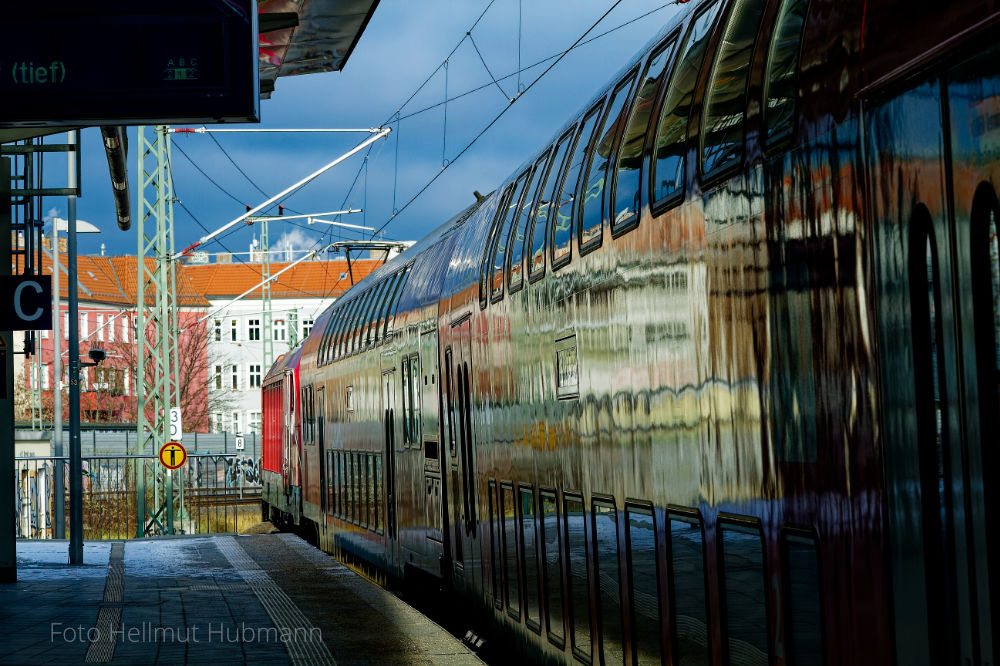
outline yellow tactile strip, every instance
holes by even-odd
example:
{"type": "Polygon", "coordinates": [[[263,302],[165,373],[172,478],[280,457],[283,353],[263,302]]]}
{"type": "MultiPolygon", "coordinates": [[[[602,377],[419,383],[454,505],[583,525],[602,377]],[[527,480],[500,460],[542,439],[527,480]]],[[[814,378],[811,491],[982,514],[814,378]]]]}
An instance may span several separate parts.
{"type": "Polygon", "coordinates": [[[93,635],[94,639],[90,641],[85,659],[86,663],[109,663],[114,656],[115,646],[114,630],[120,625],[123,599],[124,556],[124,543],[116,542],[112,544],[103,599],[94,628],[88,635],[93,635]]]}
{"type": "Polygon", "coordinates": [[[235,537],[218,537],[215,542],[221,552],[254,592],[282,637],[293,664],[327,664],[335,666],[336,662],[323,640],[320,631],[295,604],[292,600],[246,552],[235,537]]]}

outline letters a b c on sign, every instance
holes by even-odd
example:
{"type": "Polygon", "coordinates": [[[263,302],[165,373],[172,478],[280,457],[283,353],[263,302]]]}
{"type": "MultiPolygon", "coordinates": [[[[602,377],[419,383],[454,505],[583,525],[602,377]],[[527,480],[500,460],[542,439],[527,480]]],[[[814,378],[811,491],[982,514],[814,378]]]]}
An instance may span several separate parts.
{"type": "Polygon", "coordinates": [[[21,275],[0,277],[0,291],[4,296],[0,308],[3,308],[3,320],[10,323],[9,330],[52,330],[52,288],[50,275],[21,275]]]}

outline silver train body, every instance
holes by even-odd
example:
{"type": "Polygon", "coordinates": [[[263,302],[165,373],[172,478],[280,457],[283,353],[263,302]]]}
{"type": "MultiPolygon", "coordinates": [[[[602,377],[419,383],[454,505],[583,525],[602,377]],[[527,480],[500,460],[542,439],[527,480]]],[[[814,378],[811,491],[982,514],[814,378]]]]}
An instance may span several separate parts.
{"type": "Polygon", "coordinates": [[[470,603],[529,656],[552,662],[715,664],[995,664],[998,606],[997,390],[1000,259],[996,230],[1000,173],[1000,5],[807,0],[716,0],[696,3],[649,45],[539,152],[492,193],[359,283],[318,320],[298,360],[296,444],[282,450],[301,457],[297,491],[277,472],[264,472],[271,498],[315,528],[320,546],[369,570],[400,579],[419,570],[470,603]]]}

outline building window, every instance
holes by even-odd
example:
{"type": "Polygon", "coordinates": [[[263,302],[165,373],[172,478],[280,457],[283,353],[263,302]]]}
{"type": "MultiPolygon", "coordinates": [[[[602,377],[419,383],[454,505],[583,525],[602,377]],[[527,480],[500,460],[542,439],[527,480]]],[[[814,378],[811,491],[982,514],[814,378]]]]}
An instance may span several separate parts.
{"type": "Polygon", "coordinates": [[[215,388],[221,390],[223,387],[223,365],[215,365],[215,388]]]}
{"type": "Polygon", "coordinates": [[[217,342],[221,342],[222,336],[222,324],[221,320],[216,319],[214,322],[214,340],[217,342]]]}
{"type": "Polygon", "coordinates": [[[240,416],[239,412],[232,412],[232,428],[231,432],[236,433],[241,433],[240,424],[240,416]]]}
{"type": "Polygon", "coordinates": [[[232,365],[231,368],[232,369],[231,376],[231,388],[235,391],[239,389],[239,365],[232,365]]]}
{"type": "Polygon", "coordinates": [[[256,341],[260,340],[261,333],[260,320],[258,319],[250,319],[248,322],[248,341],[256,341]]]}
{"type": "Polygon", "coordinates": [[[251,364],[249,367],[249,388],[260,388],[261,384],[261,364],[251,364]]]}
{"type": "Polygon", "coordinates": [[[127,343],[129,342],[129,325],[131,320],[133,328],[136,325],[129,315],[123,316],[121,322],[122,328],[121,332],[122,334],[122,342],[127,343]]]}
{"type": "Polygon", "coordinates": [[[314,319],[304,319],[302,323],[302,338],[308,337],[310,333],[314,323],[314,319]]]}
{"type": "Polygon", "coordinates": [[[69,320],[69,316],[68,312],[63,314],[63,338],[68,339],[69,320]]]}
{"type": "Polygon", "coordinates": [[[273,334],[273,339],[276,341],[286,341],[286,329],[287,329],[285,320],[280,319],[274,321],[273,334]]]}
{"type": "Polygon", "coordinates": [[[96,313],[96,329],[95,331],[97,340],[103,341],[104,337],[103,329],[104,323],[104,317],[103,313],[96,313]]]}
{"type": "Polygon", "coordinates": [[[261,429],[261,411],[251,411],[248,415],[248,431],[254,433],[260,433],[261,429]]]}
{"type": "Polygon", "coordinates": [[[107,340],[110,342],[114,342],[114,338],[115,320],[114,316],[109,315],[107,329],[107,340]]]}
{"type": "Polygon", "coordinates": [[[132,393],[130,383],[130,378],[129,369],[125,367],[123,374],[123,391],[124,395],[131,395],[132,393]]]}
{"type": "Polygon", "coordinates": [[[224,431],[223,420],[223,412],[213,412],[211,415],[211,422],[210,424],[211,432],[216,433],[220,433],[224,431]]]}
{"type": "Polygon", "coordinates": [[[50,386],[49,370],[47,366],[43,366],[41,369],[41,388],[44,390],[49,390],[50,386]]]}
{"type": "Polygon", "coordinates": [[[78,334],[80,339],[86,338],[87,334],[87,313],[81,313],[79,317],[79,329],[78,334]]]}
{"type": "Polygon", "coordinates": [[[235,319],[231,319],[231,341],[236,342],[238,339],[238,321],[235,319]]]}

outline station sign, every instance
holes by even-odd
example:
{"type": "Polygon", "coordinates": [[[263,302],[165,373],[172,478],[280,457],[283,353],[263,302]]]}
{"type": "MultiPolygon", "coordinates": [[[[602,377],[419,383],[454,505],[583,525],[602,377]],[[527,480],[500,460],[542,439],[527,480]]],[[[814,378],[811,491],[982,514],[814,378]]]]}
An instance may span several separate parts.
{"type": "Polygon", "coordinates": [[[52,287],[50,275],[18,275],[0,277],[0,318],[9,330],[52,330],[52,287]]]}
{"type": "Polygon", "coordinates": [[[0,127],[45,127],[56,126],[247,122],[259,121],[257,0],[146,0],[109,0],[99,3],[82,3],[77,0],[51,0],[47,2],[10,3],[4,9],[5,47],[0,57],[0,127]]]}

